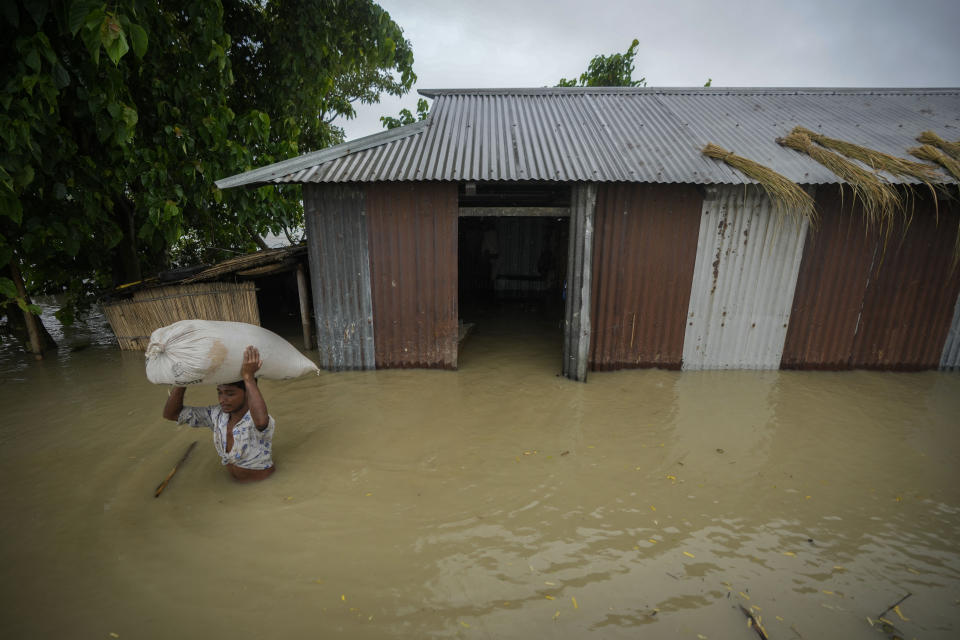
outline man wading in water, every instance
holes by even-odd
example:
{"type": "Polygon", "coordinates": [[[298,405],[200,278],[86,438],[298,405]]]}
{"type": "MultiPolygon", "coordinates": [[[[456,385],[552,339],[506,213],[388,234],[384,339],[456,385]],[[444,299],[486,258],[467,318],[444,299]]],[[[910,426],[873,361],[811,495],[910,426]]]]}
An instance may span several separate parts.
{"type": "Polygon", "coordinates": [[[174,385],[163,411],[163,418],[198,428],[204,427],[212,429],[214,445],[222,463],[235,479],[242,481],[262,480],[275,471],[271,453],[275,422],[268,412],[254,375],[262,365],[259,352],[255,347],[249,346],[245,349],[241,372],[242,380],[217,386],[219,404],[206,407],[183,406],[185,387],[174,385]]]}

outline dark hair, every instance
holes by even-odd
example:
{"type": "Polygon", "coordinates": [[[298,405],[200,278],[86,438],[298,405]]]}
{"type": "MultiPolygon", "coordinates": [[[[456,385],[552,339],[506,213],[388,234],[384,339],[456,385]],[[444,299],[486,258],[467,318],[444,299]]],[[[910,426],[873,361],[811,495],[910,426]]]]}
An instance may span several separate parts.
{"type": "Polygon", "coordinates": [[[240,380],[238,381],[226,383],[223,383],[224,386],[233,386],[238,388],[244,391],[245,392],[246,391],[245,386],[244,380],[240,380]]]}

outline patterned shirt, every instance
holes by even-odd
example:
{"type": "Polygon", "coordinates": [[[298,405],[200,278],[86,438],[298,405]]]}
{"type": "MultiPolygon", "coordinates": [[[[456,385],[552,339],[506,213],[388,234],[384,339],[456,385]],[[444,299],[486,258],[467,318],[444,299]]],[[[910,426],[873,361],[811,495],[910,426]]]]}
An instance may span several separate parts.
{"type": "Polygon", "coordinates": [[[273,416],[268,416],[268,427],[261,432],[255,426],[249,411],[233,426],[233,444],[231,451],[227,452],[227,424],[229,420],[229,414],[223,412],[219,405],[203,407],[183,407],[178,418],[178,424],[187,424],[196,428],[211,428],[213,435],[213,441],[217,452],[220,456],[222,465],[232,464],[238,467],[258,470],[273,467],[272,454],[272,440],[275,429],[275,422],[273,416]]]}

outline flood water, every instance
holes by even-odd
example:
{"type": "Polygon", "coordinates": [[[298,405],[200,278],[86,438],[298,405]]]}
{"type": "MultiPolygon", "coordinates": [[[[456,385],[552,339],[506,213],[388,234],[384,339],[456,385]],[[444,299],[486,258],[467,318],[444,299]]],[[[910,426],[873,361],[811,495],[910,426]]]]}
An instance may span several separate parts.
{"type": "MultiPolygon", "coordinates": [[[[208,433],[164,421],[160,415],[167,389],[147,383],[141,353],[121,352],[96,334],[81,351],[64,348],[38,363],[7,348],[0,364],[0,400],[10,415],[0,423],[0,463],[3,469],[0,607],[0,638],[757,638],[740,606],[758,616],[769,638],[956,638],[960,625],[960,375],[943,373],[815,372],[676,372],[646,370],[591,374],[586,385],[559,378],[560,333],[540,325],[518,332],[484,326],[462,344],[459,371],[392,370],[331,374],[260,384],[277,426],[274,447],[278,472],[261,484],[235,484],[220,465],[208,433]],[[152,492],[195,439],[199,444],[158,499],[152,492]],[[897,627],[883,632],[868,623],[909,592],[910,597],[883,617],[897,627]]],[[[187,403],[215,403],[212,387],[190,388],[187,403]]]]}

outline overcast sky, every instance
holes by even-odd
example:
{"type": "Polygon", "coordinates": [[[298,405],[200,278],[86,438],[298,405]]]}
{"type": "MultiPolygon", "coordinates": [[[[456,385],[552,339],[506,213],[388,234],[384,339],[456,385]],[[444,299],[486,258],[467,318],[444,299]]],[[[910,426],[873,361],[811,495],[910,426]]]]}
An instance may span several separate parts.
{"type": "Polygon", "coordinates": [[[555,86],[561,77],[574,78],[584,71],[593,55],[625,52],[634,38],[639,40],[634,80],[645,76],[650,87],[702,86],[710,77],[714,87],[753,86],[824,87],[960,87],[960,0],[471,0],[379,0],[379,4],[388,11],[412,43],[418,79],[412,92],[398,99],[387,97],[378,105],[360,106],[357,119],[336,121],[346,129],[348,140],[381,131],[380,115],[396,115],[403,106],[414,112],[419,89],[555,86]]]}

